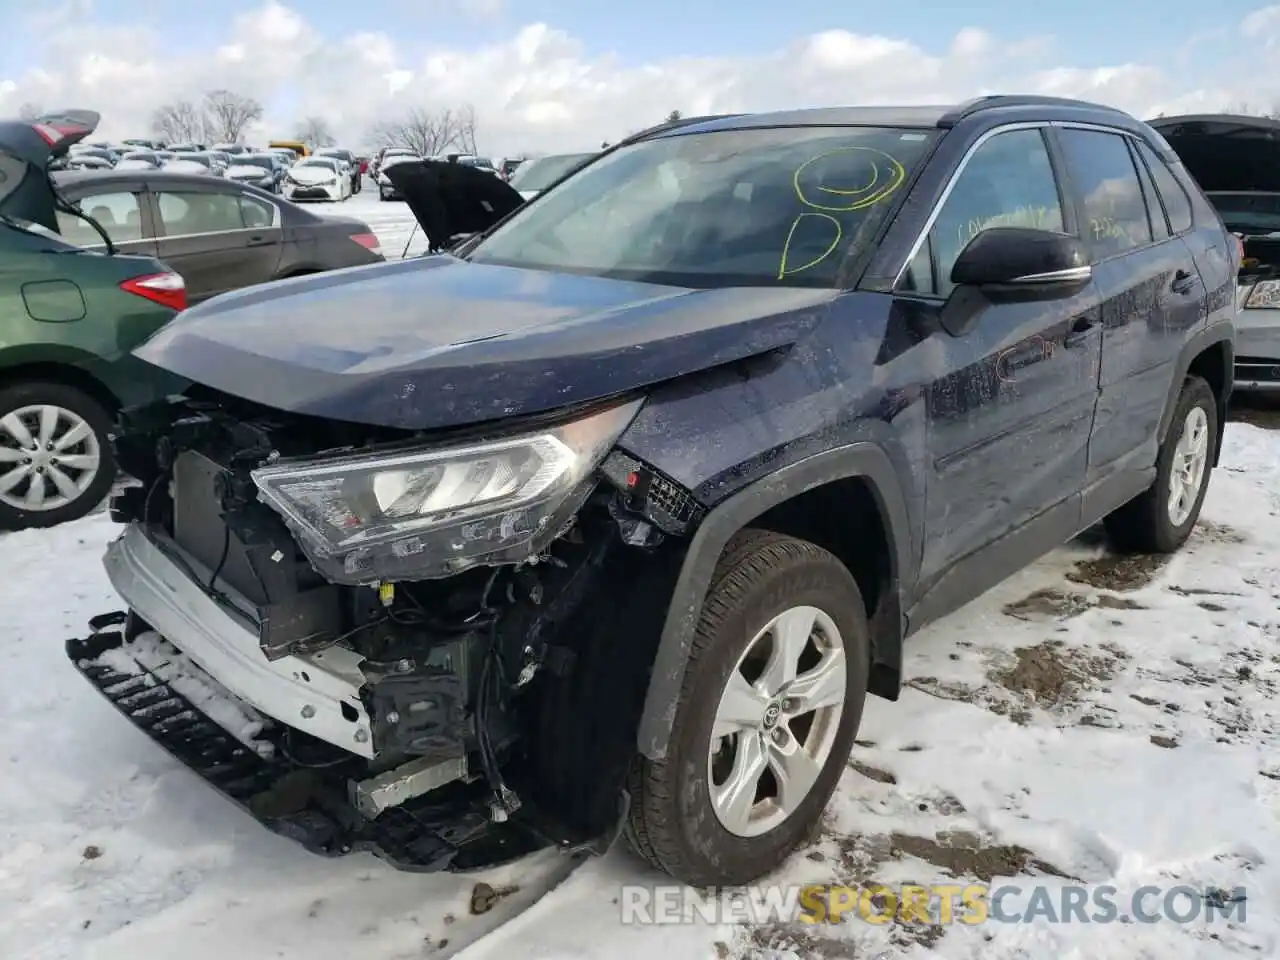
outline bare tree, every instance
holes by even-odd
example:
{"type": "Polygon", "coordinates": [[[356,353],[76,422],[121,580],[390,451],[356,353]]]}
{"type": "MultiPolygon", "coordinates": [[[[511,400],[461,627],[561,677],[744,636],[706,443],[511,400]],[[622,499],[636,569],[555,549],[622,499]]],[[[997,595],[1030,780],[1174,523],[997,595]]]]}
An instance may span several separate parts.
{"type": "Polygon", "coordinates": [[[205,132],[207,137],[217,142],[234,143],[240,142],[248,125],[262,119],[263,106],[255,99],[221,88],[205,94],[202,104],[205,132]]]}
{"type": "Polygon", "coordinates": [[[471,155],[477,155],[478,151],[476,142],[477,122],[474,108],[469,103],[458,110],[456,116],[457,135],[455,142],[461,152],[471,155]]]}
{"type": "Polygon", "coordinates": [[[297,139],[307,144],[314,149],[334,146],[336,142],[327,120],[318,116],[307,116],[298,126],[296,135],[297,139]]]}
{"type": "Polygon", "coordinates": [[[1275,104],[1269,109],[1254,106],[1246,102],[1241,102],[1227,108],[1225,112],[1232,115],[1264,117],[1280,121],[1280,104],[1275,104]]]}
{"type": "Polygon", "coordinates": [[[205,118],[201,110],[189,100],[179,100],[162,106],[155,111],[152,117],[152,130],[170,143],[205,140],[206,134],[205,118]]]}
{"type": "Polygon", "coordinates": [[[458,111],[446,109],[434,113],[420,108],[414,108],[398,119],[378,123],[370,130],[370,138],[380,146],[394,146],[407,148],[424,157],[439,155],[454,146],[460,152],[475,153],[476,122],[474,110],[468,106],[458,111]]]}
{"type": "Polygon", "coordinates": [[[672,110],[667,116],[664,122],[671,123],[678,121],[683,117],[682,113],[678,110],[672,110]]]}
{"type": "Polygon", "coordinates": [[[35,121],[44,113],[43,109],[39,104],[29,101],[23,103],[19,108],[18,113],[19,118],[24,121],[29,122],[35,121]]]}

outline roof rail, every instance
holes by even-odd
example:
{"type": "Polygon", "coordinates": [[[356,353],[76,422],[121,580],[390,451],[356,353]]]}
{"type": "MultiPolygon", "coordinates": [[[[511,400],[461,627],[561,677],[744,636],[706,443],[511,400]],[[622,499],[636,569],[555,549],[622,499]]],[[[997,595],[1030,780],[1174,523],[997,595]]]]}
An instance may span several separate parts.
{"type": "Polygon", "coordinates": [[[627,136],[612,145],[611,149],[631,144],[657,134],[662,133],[700,123],[746,115],[742,113],[725,113],[727,114],[706,115],[694,117],[682,117],[673,121],[667,121],[653,126],[627,136]]]}
{"type": "Polygon", "coordinates": [[[990,95],[974,98],[951,109],[940,118],[937,125],[941,127],[950,127],[973,115],[989,109],[1025,106],[1050,106],[1083,108],[1127,115],[1118,108],[1071,98],[1037,95],[990,95]]]}

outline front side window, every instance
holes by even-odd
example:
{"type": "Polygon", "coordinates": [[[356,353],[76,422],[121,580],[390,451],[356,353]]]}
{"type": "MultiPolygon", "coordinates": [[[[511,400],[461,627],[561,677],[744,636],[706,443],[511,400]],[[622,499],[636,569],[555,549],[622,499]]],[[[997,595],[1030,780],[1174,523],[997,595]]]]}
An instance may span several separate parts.
{"type": "Polygon", "coordinates": [[[1137,172],[1124,136],[1099,131],[1068,128],[1059,131],[1060,142],[1083,205],[1081,231],[1097,261],[1152,243],[1152,233],[1146,205],[1137,172]]]}
{"type": "MultiPolygon", "coordinates": [[[[75,207],[93,218],[104,230],[113,242],[127,242],[140,240],[143,236],[139,195],[126,191],[85,195],[74,202],[75,207]]],[[[80,246],[101,245],[102,240],[98,233],[83,219],[60,210],[57,213],[59,232],[69,242],[80,246]]]]}
{"type": "Polygon", "coordinates": [[[768,285],[836,287],[842,264],[868,246],[936,134],[930,131],[871,127],[808,127],[736,130],[668,135],[634,144],[601,157],[516,214],[467,255],[471,261],[693,287],[768,285]]]}
{"type": "Polygon", "coordinates": [[[156,194],[165,235],[170,237],[213,233],[244,229],[245,225],[239,196],[234,194],[172,191],[161,191],[156,194]]]}
{"type": "Polygon", "coordinates": [[[978,147],[959,174],[930,232],[928,243],[913,261],[908,271],[911,290],[946,297],[952,292],[951,273],[960,252],[981,232],[998,227],[1022,227],[1061,232],[1065,228],[1060,193],[1041,130],[1023,129],[999,133],[978,147]]]}

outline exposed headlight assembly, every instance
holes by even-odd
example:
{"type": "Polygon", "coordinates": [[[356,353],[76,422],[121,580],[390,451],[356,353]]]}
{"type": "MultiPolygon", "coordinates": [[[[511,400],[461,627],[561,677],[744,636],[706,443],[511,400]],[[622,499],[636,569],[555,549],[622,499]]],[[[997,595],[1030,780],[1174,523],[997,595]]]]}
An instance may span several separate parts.
{"type": "Polygon", "coordinates": [[[563,532],[594,486],[594,471],[639,410],[642,401],[636,400],[534,433],[474,443],[411,451],[278,462],[252,471],[261,499],[284,517],[319,572],[335,582],[362,583],[390,579],[446,577],[478,564],[516,563],[534,557],[563,532]]]}

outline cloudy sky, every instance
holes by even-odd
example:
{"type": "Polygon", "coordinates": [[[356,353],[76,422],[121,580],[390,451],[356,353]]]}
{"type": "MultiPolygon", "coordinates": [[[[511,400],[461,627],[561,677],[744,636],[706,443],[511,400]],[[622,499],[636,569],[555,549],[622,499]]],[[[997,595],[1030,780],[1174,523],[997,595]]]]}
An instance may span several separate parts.
{"type": "Polygon", "coordinates": [[[0,115],[14,115],[24,103],[100,110],[103,137],[145,136],[157,105],[225,87],[263,102],[267,114],[256,138],[291,136],[303,115],[323,114],[346,145],[360,146],[372,123],[407,111],[472,105],[478,118],[480,151],[497,155],[525,150],[583,150],[660,120],[672,109],[695,113],[857,103],[949,102],[985,92],[1042,92],[1096,99],[1147,116],[1248,104],[1265,110],[1280,102],[1280,7],[1229,0],[1222,6],[1189,0],[1078,0],[1070,5],[1020,0],[988,0],[982,5],[820,0],[659,0],[614,4],[590,0],[227,0],[206,3],[172,0],[0,0],[0,115]]]}

